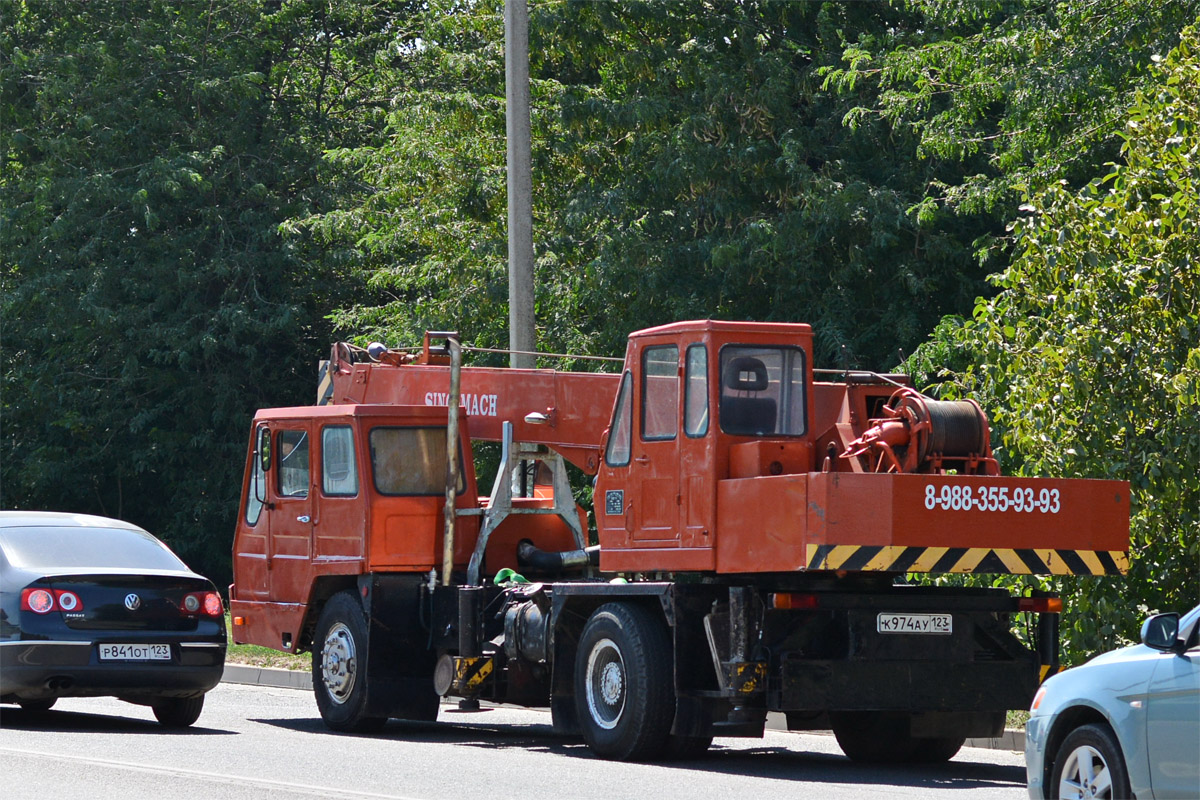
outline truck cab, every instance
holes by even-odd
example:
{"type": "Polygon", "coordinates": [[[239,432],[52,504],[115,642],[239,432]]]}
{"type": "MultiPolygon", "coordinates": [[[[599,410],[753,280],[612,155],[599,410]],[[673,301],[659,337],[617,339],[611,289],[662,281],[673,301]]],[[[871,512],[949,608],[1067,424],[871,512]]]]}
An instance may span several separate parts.
{"type": "Polygon", "coordinates": [[[808,325],[765,323],[731,323],[708,320],[673,324],[634,333],[630,338],[623,373],[596,483],[596,516],[601,545],[602,570],[715,571],[718,566],[718,488],[727,478],[805,472],[812,470],[812,332],[808,325]]]}
{"type": "MultiPolygon", "coordinates": [[[[237,581],[231,589],[231,613],[242,622],[234,626],[235,638],[293,652],[302,639],[307,608],[370,571],[425,573],[434,568],[441,552],[446,473],[446,410],[440,408],[339,405],[261,410],[254,417],[233,555],[237,581]]],[[[479,517],[463,516],[457,519],[455,561],[465,567],[479,526],[479,517]]],[[[455,504],[462,509],[479,507],[471,458],[460,458],[460,485],[455,504]]],[[[459,446],[469,454],[469,440],[459,446]]]]}

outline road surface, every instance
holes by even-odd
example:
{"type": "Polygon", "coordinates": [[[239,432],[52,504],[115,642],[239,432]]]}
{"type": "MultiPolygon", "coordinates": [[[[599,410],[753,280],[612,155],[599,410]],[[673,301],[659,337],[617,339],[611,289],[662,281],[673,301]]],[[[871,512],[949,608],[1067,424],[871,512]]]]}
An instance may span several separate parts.
{"type": "Polygon", "coordinates": [[[0,709],[0,765],[5,800],[58,798],[179,800],[223,798],[394,798],[419,800],[461,800],[466,797],[535,800],[612,800],[622,798],[680,798],[708,800],[737,797],[859,799],[883,797],[899,798],[1016,799],[1025,797],[1023,757],[1013,752],[966,748],[948,765],[881,767],[857,765],[842,757],[832,737],[768,731],[764,739],[719,739],[703,760],[662,764],[624,764],[596,760],[578,740],[553,735],[547,712],[502,708],[467,714],[444,704],[438,724],[392,721],[380,735],[354,736],[332,733],[321,724],[310,692],[222,683],[208,695],[205,709],[195,727],[177,733],[160,728],[149,709],[106,698],[60,700],[52,711],[37,717],[10,705],[0,709]]]}

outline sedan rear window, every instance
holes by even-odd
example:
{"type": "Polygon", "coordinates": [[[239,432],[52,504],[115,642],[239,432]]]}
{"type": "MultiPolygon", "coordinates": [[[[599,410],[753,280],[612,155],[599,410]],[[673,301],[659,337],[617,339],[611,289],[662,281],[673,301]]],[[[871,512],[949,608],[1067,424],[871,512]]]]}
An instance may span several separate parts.
{"type": "Polygon", "coordinates": [[[0,545],[12,566],[27,569],[73,568],[177,570],[191,571],[163,543],[146,531],[96,527],[46,527],[16,527],[0,529],[0,545]]]}

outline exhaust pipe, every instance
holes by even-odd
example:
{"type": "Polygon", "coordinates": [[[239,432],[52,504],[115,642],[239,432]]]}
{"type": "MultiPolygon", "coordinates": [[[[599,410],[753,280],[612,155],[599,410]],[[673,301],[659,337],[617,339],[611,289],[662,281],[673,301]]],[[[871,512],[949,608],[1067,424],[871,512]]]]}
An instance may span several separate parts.
{"type": "Polygon", "coordinates": [[[517,547],[517,558],[519,566],[531,568],[539,572],[555,574],[570,570],[581,570],[591,566],[598,566],[600,549],[599,544],[584,549],[558,552],[549,552],[539,549],[530,540],[522,540],[517,547]]]}

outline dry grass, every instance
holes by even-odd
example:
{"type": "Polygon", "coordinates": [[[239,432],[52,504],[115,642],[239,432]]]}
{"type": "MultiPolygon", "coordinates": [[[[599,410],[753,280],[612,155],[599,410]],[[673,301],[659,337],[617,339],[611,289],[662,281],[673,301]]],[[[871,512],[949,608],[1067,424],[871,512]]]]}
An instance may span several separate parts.
{"type": "MultiPolygon", "coordinates": [[[[311,653],[292,654],[256,645],[234,644],[230,638],[225,662],[250,666],[277,668],[302,671],[311,671],[311,653]]],[[[226,615],[226,628],[228,632],[232,630],[228,615],[226,615]]]]}
{"type": "Polygon", "coordinates": [[[1006,721],[1006,728],[1023,730],[1031,714],[1027,711],[1008,711],[1006,721]]]}

